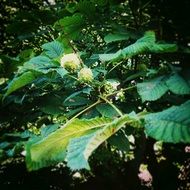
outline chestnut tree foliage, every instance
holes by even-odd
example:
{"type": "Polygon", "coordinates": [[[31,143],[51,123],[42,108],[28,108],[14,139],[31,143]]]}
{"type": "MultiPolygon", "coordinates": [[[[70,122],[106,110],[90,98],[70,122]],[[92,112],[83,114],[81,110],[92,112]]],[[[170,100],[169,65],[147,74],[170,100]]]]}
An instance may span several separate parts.
{"type": "MultiPolygon", "coordinates": [[[[0,114],[0,160],[5,163],[8,158],[24,157],[28,170],[30,171],[64,162],[71,170],[90,169],[92,159],[97,156],[94,152],[101,147],[105,147],[119,156],[126,161],[138,145],[138,139],[144,136],[144,140],[150,138],[168,143],[190,143],[190,74],[187,58],[190,51],[188,45],[189,36],[181,31],[179,24],[173,17],[160,8],[163,3],[144,0],[133,1],[129,0],[124,1],[108,0],[82,0],[65,2],[59,1],[54,4],[48,4],[45,0],[43,6],[36,3],[31,11],[36,10],[34,16],[20,11],[7,27],[1,59],[0,66],[0,97],[1,101],[0,114]],[[16,28],[23,25],[27,24],[28,28],[16,28]],[[173,26],[171,34],[167,34],[173,26]],[[22,48],[17,49],[20,43],[22,48]],[[34,8],[39,5],[39,10],[34,8]],[[163,24],[168,22],[167,27],[163,24]],[[158,10],[159,14],[155,14],[158,10]],[[27,15],[27,19],[23,17],[27,15]]],[[[10,8],[14,13],[16,9],[10,8]]],[[[166,7],[170,5],[166,3],[166,7]]]]}

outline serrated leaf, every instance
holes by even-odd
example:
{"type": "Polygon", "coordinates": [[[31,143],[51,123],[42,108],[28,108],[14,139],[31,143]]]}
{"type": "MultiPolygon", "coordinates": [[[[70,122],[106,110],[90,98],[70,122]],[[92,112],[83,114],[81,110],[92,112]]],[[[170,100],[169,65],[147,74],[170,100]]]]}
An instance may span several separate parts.
{"type": "Polygon", "coordinates": [[[44,66],[42,65],[47,65],[51,64],[51,59],[46,56],[39,55],[39,56],[34,57],[27,62],[31,64],[41,65],[44,66]]]}
{"type": "Polygon", "coordinates": [[[42,55],[35,57],[30,60],[24,64],[20,71],[22,73],[29,70],[31,71],[35,71],[39,72],[43,74],[46,74],[52,72],[57,72],[62,78],[68,73],[64,68],[60,67],[53,62],[50,58],[42,55]]]}
{"type": "Polygon", "coordinates": [[[84,1],[79,1],[79,3],[77,5],[78,10],[83,14],[86,14],[89,18],[93,18],[95,13],[96,8],[94,3],[89,1],[90,0],[82,0],[84,1]]]}
{"type": "Polygon", "coordinates": [[[111,33],[107,35],[104,37],[104,40],[107,44],[113,42],[117,41],[128,40],[129,39],[129,35],[127,34],[118,33],[112,34],[111,33]]]}
{"type": "Polygon", "coordinates": [[[33,58],[29,61],[24,64],[22,70],[31,70],[43,73],[44,74],[46,74],[51,71],[51,69],[56,67],[56,65],[52,63],[51,59],[45,56],[41,56],[41,55],[33,58]]]}
{"type": "Polygon", "coordinates": [[[90,134],[82,136],[82,137],[71,139],[67,149],[68,150],[67,157],[67,164],[72,170],[76,170],[83,169],[83,168],[90,169],[88,162],[89,157],[96,148],[111,136],[117,132],[120,129],[127,123],[133,125],[133,123],[138,123],[139,125],[139,120],[134,117],[129,115],[125,115],[105,125],[102,129],[90,134]]]}
{"type": "Polygon", "coordinates": [[[130,57],[131,57],[138,54],[148,51],[150,46],[155,43],[155,33],[152,31],[147,31],[142,38],[138,39],[135,43],[123,49],[123,54],[125,54],[125,56],[130,57]]]}
{"type": "Polygon", "coordinates": [[[107,54],[100,54],[99,56],[101,61],[118,61],[124,58],[129,58],[140,53],[142,53],[148,51],[150,46],[154,43],[155,43],[155,33],[152,31],[147,31],[142,38],[139,39],[134,43],[123,49],[116,52],[117,53],[107,54]]]}
{"type": "Polygon", "coordinates": [[[173,106],[161,112],[149,114],[144,117],[145,119],[145,125],[146,133],[150,136],[158,140],[161,140],[165,142],[179,143],[181,142],[186,143],[190,143],[190,101],[188,101],[183,104],[179,106],[173,106]]]}
{"type": "Polygon", "coordinates": [[[99,57],[101,61],[106,61],[104,62],[111,61],[115,61],[119,60],[123,58],[122,51],[123,50],[119,50],[115,53],[103,54],[99,54],[99,57]]]}
{"type": "MultiPolygon", "coordinates": [[[[116,53],[106,54],[100,54],[99,56],[101,61],[118,61],[123,59],[132,57],[136,55],[148,52],[159,53],[170,52],[174,52],[178,49],[177,48],[176,44],[169,44],[165,43],[159,44],[161,43],[156,43],[156,40],[154,31],[149,31],[145,32],[144,36],[139,39],[134,43],[121,50],[117,51],[116,53]]],[[[110,35],[106,38],[108,41],[108,42],[113,40],[114,38],[115,37],[110,35]]],[[[117,40],[117,37],[116,38],[117,40]]]]}
{"type": "Polygon", "coordinates": [[[57,41],[51,41],[53,42],[46,43],[42,45],[42,47],[45,51],[45,54],[51,58],[56,58],[62,55],[64,51],[62,45],[62,44],[57,41]]]}
{"type": "Polygon", "coordinates": [[[190,94],[190,86],[179,74],[175,74],[171,76],[166,82],[167,86],[168,86],[169,90],[175,94],[183,95],[188,94],[190,94]]]}
{"type": "Polygon", "coordinates": [[[36,76],[33,72],[29,71],[28,71],[17,77],[16,77],[9,83],[8,88],[4,96],[4,98],[13,92],[19,89],[20,88],[21,88],[30,83],[34,80],[35,80],[36,76]]]}
{"type": "Polygon", "coordinates": [[[111,121],[109,120],[111,119],[101,118],[93,118],[95,119],[87,120],[82,120],[76,119],[64,125],[64,126],[40,141],[37,139],[30,141],[26,144],[26,162],[28,170],[36,170],[40,168],[49,166],[65,160],[66,153],[66,149],[70,139],[84,135],[90,134],[101,128],[111,121]]]}
{"type": "Polygon", "coordinates": [[[139,94],[140,95],[143,102],[146,101],[153,101],[158,99],[166,93],[168,89],[167,85],[165,83],[165,76],[161,76],[161,77],[156,78],[152,80],[146,82],[140,83],[137,84],[137,90],[139,94]]]}

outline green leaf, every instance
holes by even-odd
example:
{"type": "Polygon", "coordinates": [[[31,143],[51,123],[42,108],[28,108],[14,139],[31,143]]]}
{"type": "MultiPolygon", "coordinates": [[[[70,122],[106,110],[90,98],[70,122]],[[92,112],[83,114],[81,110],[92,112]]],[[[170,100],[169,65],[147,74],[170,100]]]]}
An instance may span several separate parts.
{"type": "Polygon", "coordinates": [[[137,84],[137,90],[139,94],[140,95],[143,102],[146,101],[153,101],[158,99],[166,93],[168,89],[167,85],[165,83],[165,76],[161,76],[161,77],[156,78],[152,80],[146,82],[140,83],[137,84]]]}
{"type": "Polygon", "coordinates": [[[63,30],[65,34],[66,35],[74,39],[77,38],[80,33],[83,26],[85,22],[82,14],[78,13],[75,14],[71,16],[65,17],[56,22],[55,27],[60,30],[63,30]]]}
{"type": "Polygon", "coordinates": [[[146,124],[145,125],[146,133],[150,136],[158,140],[161,140],[165,142],[179,143],[181,142],[186,143],[190,143],[190,101],[188,101],[183,104],[179,106],[172,106],[172,107],[161,112],[149,114],[144,116],[146,124]]]}
{"type": "Polygon", "coordinates": [[[82,120],[76,119],[70,122],[69,122],[59,129],[45,138],[39,141],[38,139],[29,141],[26,145],[26,162],[28,170],[36,170],[40,168],[49,166],[65,160],[67,146],[70,140],[71,139],[75,137],[81,137],[79,136],[90,134],[101,128],[111,121],[109,120],[111,119],[101,118],[94,118],[96,119],[86,120],[82,120]]]}
{"type": "Polygon", "coordinates": [[[190,94],[190,87],[189,83],[184,80],[179,74],[175,73],[169,77],[165,76],[162,76],[146,82],[140,83],[137,84],[137,90],[143,102],[146,101],[153,101],[158,99],[162,96],[169,90],[175,94],[182,95],[190,94]]]}
{"type": "Polygon", "coordinates": [[[96,106],[96,108],[100,114],[104,117],[107,117],[112,118],[118,116],[118,112],[116,112],[116,110],[108,104],[100,104],[96,106]]]}
{"type": "Polygon", "coordinates": [[[4,98],[13,92],[26,85],[30,83],[34,80],[35,80],[36,76],[33,72],[29,71],[27,72],[26,72],[19,76],[14,78],[9,84],[8,86],[8,90],[6,92],[4,96],[4,98]]]}
{"type": "Polygon", "coordinates": [[[139,39],[134,43],[123,49],[116,52],[117,53],[107,54],[100,54],[99,56],[101,61],[118,61],[124,58],[129,58],[140,53],[142,53],[148,51],[150,46],[154,43],[155,43],[155,33],[152,31],[147,31],[142,38],[139,39]]]}
{"type": "Polygon", "coordinates": [[[113,42],[117,41],[128,40],[129,39],[129,35],[127,34],[118,33],[112,34],[111,33],[107,35],[104,37],[104,40],[107,44],[113,42]]]}
{"type": "Polygon", "coordinates": [[[33,58],[29,61],[24,64],[22,70],[20,71],[25,70],[23,71],[27,70],[31,70],[43,73],[43,74],[47,74],[49,71],[50,73],[50,71],[52,67],[56,67],[56,65],[51,62],[51,59],[45,56],[40,56],[42,55],[35,57],[33,58]]]}
{"type": "Polygon", "coordinates": [[[64,107],[63,108],[63,104],[62,100],[63,101],[61,97],[57,95],[48,95],[50,96],[45,97],[47,96],[44,97],[42,102],[41,103],[40,107],[41,111],[43,111],[45,113],[54,115],[63,113],[64,107]]]}
{"type": "Polygon", "coordinates": [[[135,43],[123,49],[123,55],[124,53],[126,57],[131,57],[138,54],[148,51],[150,46],[154,43],[155,43],[155,33],[152,31],[147,31],[142,38],[138,39],[135,43]]]}
{"type": "Polygon", "coordinates": [[[154,53],[163,53],[176,52],[177,50],[177,45],[175,44],[166,44],[162,43],[164,44],[156,43],[158,44],[153,44],[153,45],[149,47],[150,51],[154,53]]]}
{"type": "Polygon", "coordinates": [[[125,135],[124,131],[121,130],[116,133],[116,134],[109,138],[108,142],[113,146],[122,151],[128,152],[130,149],[130,144],[126,134],[125,135]]]}
{"type": "Polygon", "coordinates": [[[51,58],[56,58],[62,55],[64,51],[62,45],[62,44],[57,41],[51,41],[53,42],[46,43],[42,45],[42,47],[45,51],[45,54],[51,58]]]}
{"type": "Polygon", "coordinates": [[[123,58],[122,51],[123,50],[119,50],[115,53],[103,54],[99,54],[99,57],[101,61],[106,61],[104,62],[109,61],[115,61],[119,60],[123,58]]]}
{"type": "Polygon", "coordinates": [[[68,150],[67,157],[67,164],[72,170],[76,170],[83,169],[83,168],[90,169],[88,162],[88,158],[97,147],[114,134],[120,129],[127,123],[132,125],[138,123],[139,125],[139,120],[134,117],[129,115],[125,115],[111,122],[106,124],[102,129],[90,134],[85,135],[81,137],[72,139],[69,144],[67,150],[68,150]]]}
{"type": "Polygon", "coordinates": [[[87,98],[80,96],[75,96],[71,97],[69,99],[67,98],[65,102],[64,100],[64,106],[79,106],[88,104],[92,103],[90,102],[92,101],[87,98]]]}
{"type": "Polygon", "coordinates": [[[183,95],[188,94],[190,94],[190,86],[179,74],[175,74],[171,76],[166,82],[167,86],[168,86],[169,90],[175,94],[183,95]]]}
{"type": "Polygon", "coordinates": [[[82,0],[84,1],[79,1],[78,5],[77,7],[79,11],[83,14],[85,14],[90,18],[94,18],[95,11],[96,9],[95,4],[91,2],[88,0],[82,0]]]}
{"type": "MultiPolygon", "coordinates": [[[[139,39],[134,43],[121,50],[117,51],[116,53],[106,54],[100,54],[99,56],[101,61],[118,61],[123,59],[132,57],[136,55],[148,52],[159,53],[170,52],[174,52],[178,49],[177,48],[176,44],[158,43],[156,43],[156,40],[154,31],[148,31],[146,32],[145,32],[144,36],[139,39]]],[[[114,40],[114,36],[112,35],[108,35],[107,37],[106,35],[105,42],[107,39],[107,43],[111,42],[114,40]]],[[[115,36],[116,41],[117,40],[121,39],[121,40],[125,38],[120,36],[115,36]]]]}
{"type": "Polygon", "coordinates": [[[51,69],[54,70],[59,74],[62,79],[68,72],[67,70],[61,67],[59,68],[51,69]]]}
{"type": "Polygon", "coordinates": [[[68,118],[72,117],[76,114],[85,109],[87,106],[85,105],[86,106],[81,106],[76,108],[72,108],[72,109],[68,111],[69,112],[65,114],[66,118],[68,118]]]}
{"type": "Polygon", "coordinates": [[[51,61],[51,59],[46,56],[39,55],[41,56],[32,57],[34,58],[30,59],[31,60],[27,62],[30,64],[32,64],[36,65],[34,64],[39,65],[43,65],[41,66],[45,65],[44,66],[51,64],[52,64],[51,61]]]}
{"type": "Polygon", "coordinates": [[[57,130],[60,126],[59,124],[54,124],[50,125],[43,125],[41,129],[41,135],[43,138],[49,135],[53,132],[57,130]]]}

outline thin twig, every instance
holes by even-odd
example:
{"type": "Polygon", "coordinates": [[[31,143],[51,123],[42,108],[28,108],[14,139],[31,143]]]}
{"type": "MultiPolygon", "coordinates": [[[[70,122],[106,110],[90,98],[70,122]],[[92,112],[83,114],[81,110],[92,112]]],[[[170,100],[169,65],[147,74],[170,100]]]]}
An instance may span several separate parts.
{"type": "Polygon", "coordinates": [[[80,112],[78,113],[74,116],[67,122],[66,123],[66,124],[62,126],[64,127],[68,125],[75,119],[82,114],[92,108],[103,101],[99,100],[101,99],[98,100],[94,103],[89,106],[80,112]]]}

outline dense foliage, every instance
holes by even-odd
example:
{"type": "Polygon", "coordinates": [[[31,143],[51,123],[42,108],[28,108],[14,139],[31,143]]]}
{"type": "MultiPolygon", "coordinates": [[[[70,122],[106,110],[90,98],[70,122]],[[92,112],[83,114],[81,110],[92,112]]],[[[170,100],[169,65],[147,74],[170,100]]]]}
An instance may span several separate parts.
{"type": "MultiPolygon", "coordinates": [[[[134,162],[134,169],[137,173],[141,164],[148,164],[148,168],[153,176],[153,182],[156,190],[156,171],[154,166],[165,159],[170,159],[164,153],[165,147],[169,146],[169,150],[173,148],[186,156],[184,149],[190,142],[190,72],[188,64],[189,56],[189,34],[186,30],[188,23],[180,23],[173,12],[178,5],[171,1],[155,1],[140,0],[136,1],[96,0],[81,0],[64,2],[34,1],[22,2],[13,4],[8,1],[3,1],[3,7],[4,13],[11,13],[11,19],[7,16],[3,19],[5,23],[3,29],[4,39],[2,43],[2,51],[0,67],[0,97],[1,101],[0,114],[0,158],[3,164],[24,157],[28,171],[37,170],[45,167],[63,164],[63,168],[69,168],[73,171],[84,169],[90,170],[96,174],[96,168],[107,164],[107,170],[109,166],[108,161],[121,172],[126,163],[134,162]],[[165,10],[171,10],[170,14],[165,10]],[[157,144],[163,144],[162,148],[157,144]]],[[[185,10],[189,4],[187,0],[181,6],[185,10]]],[[[180,18],[186,17],[187,10],[183,14],[179,14],[180,18]]],[[[87,179],[90,174],[82,170],[87,179]]],[[[177,160],[178,164],[182,165],[181,161],[177,160]]],[[[138,188],[134,185],[131,189],[138,188]]]]}

